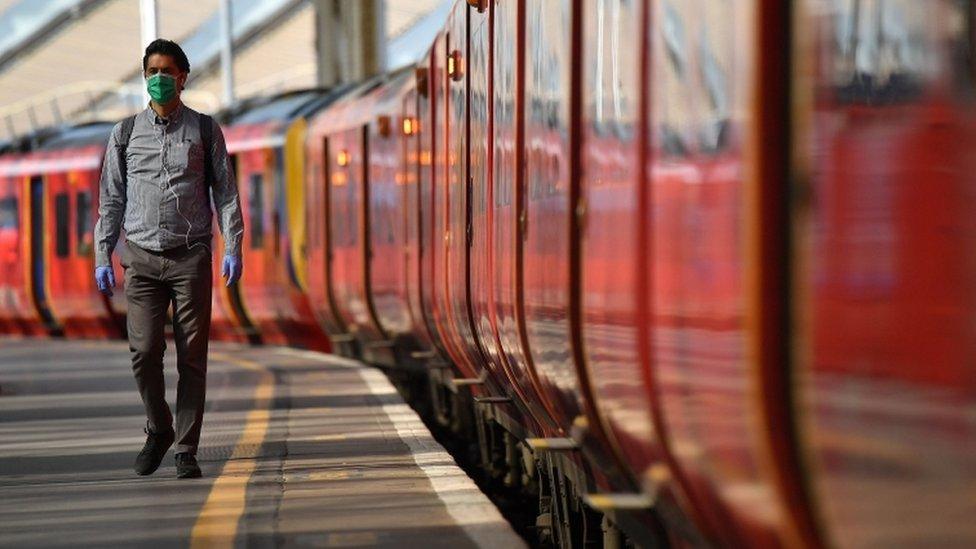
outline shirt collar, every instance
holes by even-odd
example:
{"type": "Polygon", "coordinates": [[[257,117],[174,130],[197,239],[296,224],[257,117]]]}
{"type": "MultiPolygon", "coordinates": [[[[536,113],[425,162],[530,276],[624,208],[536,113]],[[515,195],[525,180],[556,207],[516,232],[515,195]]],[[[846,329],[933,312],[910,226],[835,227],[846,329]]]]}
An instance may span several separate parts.
{"type": "Polygon", "coordinates": [[[165,118],[159,116],[151,107],[151,102],[147,104],[147,113],[151,122],[158,125],[161,124],[166,124],[170,122],[176,122],[181,119],[184,108],[182,101],[179,101],[175,109],[165,118]]]}

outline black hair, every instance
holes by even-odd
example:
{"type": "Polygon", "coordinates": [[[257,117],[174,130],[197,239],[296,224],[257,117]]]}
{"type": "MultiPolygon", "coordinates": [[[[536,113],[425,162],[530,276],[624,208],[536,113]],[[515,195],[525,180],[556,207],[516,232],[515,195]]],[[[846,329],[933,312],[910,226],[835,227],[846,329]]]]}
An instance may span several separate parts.
{"type": "Polygon", "coordinates": [[[149,57],[154,54],[166,55],[172,57],[178,68],[185,73],[190,73],[190,65],[187,56],[179,45],[175,42],[161,38],[153,41],[146,48],[143,60],[143,71],[146,71],[149,57]]]}

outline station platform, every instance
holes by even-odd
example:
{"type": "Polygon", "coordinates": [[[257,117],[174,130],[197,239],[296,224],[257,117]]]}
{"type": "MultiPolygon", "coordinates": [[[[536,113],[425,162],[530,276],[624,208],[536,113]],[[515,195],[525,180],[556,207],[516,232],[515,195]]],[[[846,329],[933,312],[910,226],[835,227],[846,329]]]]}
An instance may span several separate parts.
{"type": "MultiPolygon", "coordinates": [[[[131,466],[144,441],[145,414],[132,376],[126,342],[0,339],[0,547],[73,546],[316,547],[521,547],[525,545],[489,500],[437,442],[381,372],[356,361],[293,349],[211,343],[208,379],[208,400],[199,457],[203,479],[176,479],[172,449],[154,475],[139,478],[131,466]]],[[[166,358],[167,398],[174,407],[176,386],[175,347],[169,341],[166,358]]]]}

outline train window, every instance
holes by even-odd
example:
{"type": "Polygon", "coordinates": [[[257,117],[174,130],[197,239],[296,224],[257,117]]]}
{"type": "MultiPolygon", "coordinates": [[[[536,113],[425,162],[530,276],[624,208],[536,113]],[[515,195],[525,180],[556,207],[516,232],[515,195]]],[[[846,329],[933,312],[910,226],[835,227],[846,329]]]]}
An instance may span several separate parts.
{"type": "Polygon", "coordinates": [[[932,5],[914,0],[835,0],[833,78],[838,102],[846,104],[894,104],[914,101],[922,91],[924,82],[938,66],[937,59],[933,57],[932,45],[926,39],[928,21],[931,16],[932,5]]]}
{"type": "Polygon", "coordinates": [[[18,201],[16,197],[13,196],[0,199],[0,229],[17,229],[19,226],[19,218],[18,201]]]}
{"type": "MultiPolygon", "coordinates": [[[[273,255],[277,257],[281,255],[282,214],[280,210],[281,205],[276,202],[276,196],[285,185],[284,168],[284,148],[277,148],[275,151],[272,175],[272,179],[269,186],[271,190],[272,199],[266,206],[270,212],[271,218],[271,243],[273,255]]],[[[262,194],[262,206],[265,206],[263,199],[262,194]]]]}
{"type": "Polygon", "coordinates": [[[281,230],[281,224],[280,211],[274,210],[272,214],[272,229],[273,231],[272,236],[273,256],[279,256],[281,252],[280,246],[281,242],[280,236],[281,230]]]}
{"type": "Polygon", "coordinates": [[[634,82],[639,75],[632,62],[639,48],[635,41],[638,37],[634,27],[636,3],[627,0],[599,1],[593,5],[593,46],[587,49],[589,58],[584,62],[590,72],[588,80],[593,93],[588,105],[592,129],[595,135],[601,137],[612,137],[622,141],[630,141],[633,136],[633,101],[632,92],[636,87],[634,82]]]}
{"type": "Polygon", "coordinates": [[[561,76],[567,73],[569,52],[565,45],[564,37],[571,27],[570,10],[565,4],[552,1],[536,3],[526,15],[531,72],[526,75],[525,93],[528,107],[525,143],[525,172],[528,188],[528,200],[533,201],[551,194],[560,184],[560,165],[552,156],[561,154],[568,138],[568,91],[561,76]]]}
{"type": "Polygon", "coordinates": [[[330,234],[333,230],[328,222],[331,218],[330,206],[332,178],[333,174],[332,165],[330,161],[331,150],[329,137],[323,138],[322,156],[321,159],[323,183],[322,196],[321,202],[318,205],[318,211],[312,216],[318,220],[319,225],[316,231],[320,239],[320,246],[328,248],[329,243],[328,239],[334,239],[335,235],[330,234]]]}
{"type": "Polygon", "coordinates": [[[70,198],[68,193],[57,193],[55,197],[56,251],[57,256],[63,258],[69,256],[69,240],[70,198]]]}
{"type": "Polygon", "coordinates": [[[706,154],[715,154],[727,148],[731,111],[731,102],[732,90],[728,75],[732,67],[734,56],[734,44],[732,35],[723,30],[733,18],[730,4],[716,5],[702,13],[705,25],[701,29],[697,59],[701,93],[703,106],[699,110],[702,120],[698,128],[698,142],[700,151],[706,154]]]}
{"type": "Polygon", "coordinates": [[[956,2],[959,32],[952,38],[953,48],[952,73],[956,81],[956,87],[965,98],[972,100],[976,89],[976,0],[967,0],[963,2],[956,2]]]}
{"type": "Polygon", "coordinates": [[[249,184],[249,210],[251,233],[251,249],[257,249],[263,248],[264,234],[264,208],[263,185],[263,175],[259,173],[255,173],[250,175],[249,184]]]}
{"type": "Polygon", "coordinates": [[[91,220],[92,204],[91,193],[87,191],[81,191],[76,194],[76,253],[80,256],[86,256],[90,254],[92,250],[92,245],[90,237],[92,236],[93,225],[91,220]]]}
{"type": "Polygon", "coordinates": [[[516,86],[516,35],[518,10],[510,3],[500,3],[495,7],[494,38],[492,46],[494,53],[491,65],[494,83],[492,91],[494,132],[492,138],[493,156],[493,176],[490,181],[494,188],[493,196],[495,205],[499,207],[509,206],[512,202],[515,183],[515,150],[516,104],[515,100],[516,86]]]}
{"type": "Polygon", "coordinates": [[[663,32],[664,44],[669,63],[674,72],[680,77],[684,75],[685,69],[687,62],[687,54],[685,46],[685,32],[683,19],[674,6],[670,3],[666,5],[663,32]]]}
{"type": "Polygon", "coordinates": [[[670,157],[680,158],[687,157],[690,152],[682,136],[675,129],[668,125],[661,126],[661,133],[660,138],[661,142],[660,146],[663,153],[670,157]]]}
{"type": "Polygon", "coordinates": [[[971,2],[968,12],[966,16],[967,20],[967,25],[966,40],[968,44],[966,57],[967,61],[969,78],[968,86],[972,89],[976,89],[976,2],[971,2]]]}
{"type": "Polygon", "coordinates": [[[693,85],[694,75],[688,67],[692,61],[687,41],[686,21],[694,20],[697,3],[687,2],[664,2],[663,7],[663,16],[656,19],[655,39],[660,41],[662,47],[652,48],[661,58],[652,63],[652,76],[655,119],[659,122],[655,130],[655,146],[663,157],[673,159],[683,159],[690,155],[694,138],[693,124],[698,119],[693,85]]]}

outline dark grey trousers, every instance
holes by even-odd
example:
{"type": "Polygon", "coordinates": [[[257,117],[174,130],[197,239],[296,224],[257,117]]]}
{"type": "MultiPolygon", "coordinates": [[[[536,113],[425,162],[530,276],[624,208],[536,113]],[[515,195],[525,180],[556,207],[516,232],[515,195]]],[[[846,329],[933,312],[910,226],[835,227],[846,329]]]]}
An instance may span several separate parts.
{"type": "Polygon", "coordinates": [[[178,385],[177,390],[175,451],[195,454],[200,437],[205,401],[207,359],[212,301],[212,259],[209,247],[203,243],[191,247],[183,246],[161,252],[149,251],[128,243],[121,257],[121,263],[125,271],[125,292],[127,300],[127,325],[134,375],[145,407],[150,430],[162,433],[173,428],[173,416],[166,401],[163,368],[165,345],[164,330],[169,304],[173,304],[173,328],[177,355],[178,385]]]}

